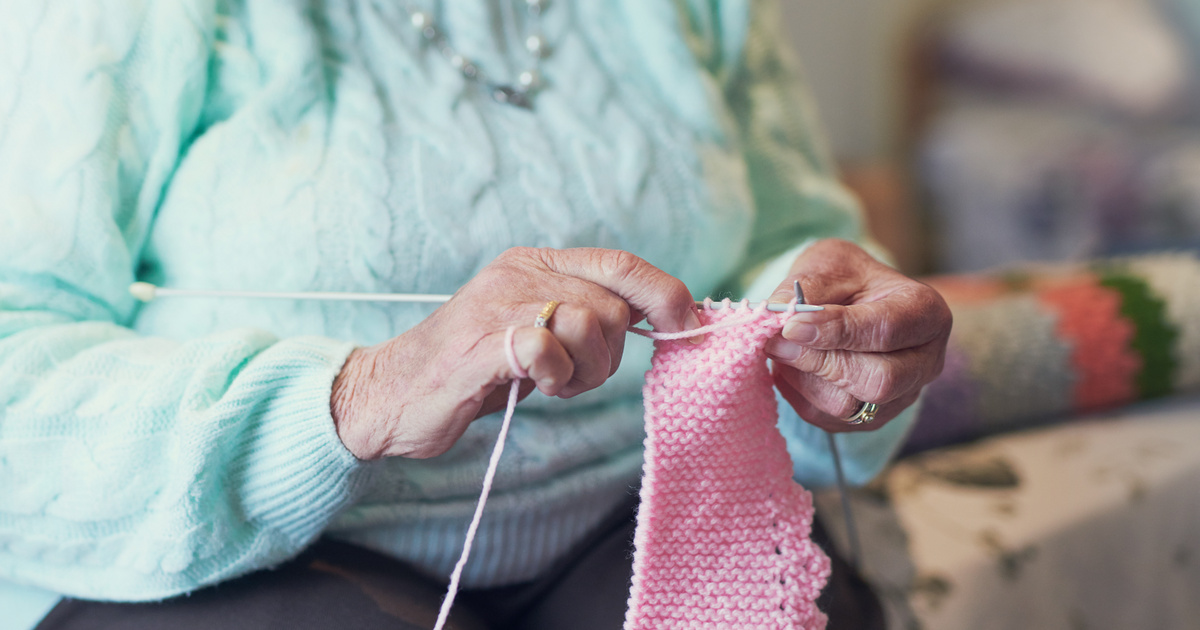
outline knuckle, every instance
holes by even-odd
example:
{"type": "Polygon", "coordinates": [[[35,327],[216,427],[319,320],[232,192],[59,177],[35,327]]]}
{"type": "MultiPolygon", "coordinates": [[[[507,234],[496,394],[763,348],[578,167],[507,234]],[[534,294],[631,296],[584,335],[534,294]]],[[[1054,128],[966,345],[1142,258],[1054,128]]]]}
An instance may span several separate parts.
{"type": "Polygon", "coordinates": [[[596,355],[602,351],[606,352],[607,346],[603,315],[590,308],[577,308],[572,311],[571,334],[581,341],[589,354],[596,355]]]}
{"type": "Polygon", "coordinates": [[[557,330],[565,332],[572,332],[577,330],[586,329],[589,323],[591,312],[587,309],[568,302],[563,302],[556,309],[550,321],[551,326],[557,330]]]}
{"type": "Polygon", "coordinates": [[[622,359],[622,349],[617,349],[609,354],[609,367],[607,377],[611,377],[616,373],[620,366],[622,359]]]}
{"type": "Polygon", "coordinates": [[[849,241],[839,238],[832,238],[826,240],[831,251],[839,253],[848,253],[852,251],[857,251],[859,248],[849,241]]]}
{"type": "Polygon", "coordinates": [[[937,324],[941,331],[943,337],[948,336],[953,326],[953,314],[949,306],[941,295],[937,293],[937,324]]]}
{"type": "Polygon", "coordinates": [[[592,370],[587,370],[582,373],[576,372],[575,383],[579,385],[583,391],[588,391],[596,388],[602,385],[606,380],[606,376],[598,371],[592,370]]]}
{"type": "Polygon", "coordinates": [[[607,376],[591,365],[577,365],[570,380],[564,388],[561,396],[567,398],[575,396],[581,393],[595,389],[601,386],[607,380],[607,376]]]}
{"type": "Polygon", "coordinates": [[[517,246],[504,250],[496,259],[497,261],[508,262],[519,259],[527,259],[536,256],[536,249],[523,246],[517,246]]]}
{"type": "Polygon", "coordinates": [[[597,264],[603,274],[609,277],[621,279],[636,275],[639,271],[644,261],[635,255],[623,250],[601,250],[597,264]]]}
{"type": "Polygon", "coordinates": [[[632,311],[628,303],[623,300],[616,300],[614,307],[613,317],[619,324],[622,329],[627,327],[632,317],[632,311]]]}
{"type": "Polygon", "coordinates": [[[919,285],[918,299],[921,310],[926,316],[928,324],[942,331],[950,328],[953,318],[951,311],[941,294],[931,287],[922,283],[919,285]]]}
{"type": "Polygon", "coordinates": [[[521,276],[527,275],[537,267],[539,262],[545,265],[545,259],[541,257],[536,249],[528,247],[513,247],[503,251],[488,263],[472,280],[469,284],[477,287],[481,284],[487,286],[498,286],[514,282],[521,276]]]}
{"type": "Polygon", "coordinates": [[[845,388],[851,384],[846,377],[846,371],[843,364],[841,352],[823,352],[821,353],[811,353],[814,355],[815,365],[811,373],[831,383],[840,388],[845,388]]]}
{"type": "Polygon", "coordinates": [[[694,299],[690,291],[682,281],[668,276],[668,280],[661,289],[663,295],[667,304],[684,304],[690,306],[694,304],[694,299]]]}
{"type": "Polygon", "coordinates": [[[935,353],[933,353],[932,360],[926,362],[927,368],[925,373],[920,382],[916,384],[918,388],[923,386],[935,380],[940,376],[944,369],[946,357],[946,350],[944,345],[939,344],[935,353]]]}
{"type": "Polygon", "coordinates": [[[841,418],[849,416],[855,411],[857,404],[853,396],[838,388],[826,383],[818,383],[816,387],[814,405],[823,412],[834,418],[841,418]]]}
{"type": "Polygon", "coordinates": [[[553,354],[554,348],[557,344],[556,338],[553,335],[547,328],[533,328],[534,334],[530,342],[530,350],[536,360],[544,358],[553,354]]]}
{"type": "Polygon", "coordinates": [[[631,308],[625,300],[616,297],[606,296],[595,301],[592,314],[592,323],[602,330],[606,329],[606,324],[623,329],[627,326],[631,316],[631,308]]]}
{"type": "Polygon", "coordinates": [[[942,373],[944,371],[946,359],[946,354],[944,346],[943,346],[937,356],[932,366],[930,375],[926,381],[926,383],[930,382],[939,377],[942,373]]]}
{"type": "Polygon", "coordinates": [[[849,245],[849,242],[843,239],[837,238],[826,238],[818,241],[811,247],[818,248],[822,251],[832,253],[836,253],[845,251],[849,245]]]}
{"type": "Polygon", "coordinates": [[[841,394],[834,403],[830,406],[829,411],[832,415],[838,418],[848,418],[856,412],[858,407],[858,403],[852,396],[845,394],[841,394]]]}
{"type": "Polygon", "coordinates": [[[835,350],[845,345],[849,337],[852,325],[847,322],[849,316],[845,317],[839,317],[831,319],[817,326],[817,337],[813,342],[815,347],[831,350],[835,350]]]}
{"type": "Polygon", "coordinates": [[[882,366],[867,370],[862,392],[863,399],[874,402],[880,402],[890,400],[896,397],[906,389],[895,371],[888,366],[882,366]]]}
{"type": "Polygon", "coordinates": [[[868,343],[871,348],[889,348],[893,345],[891,342],[896,336],[898,332],[898,325],[894,318],[889,316],[884,316],[876,322],[868,323],[865,327],[868,331],[869,338],[868,343]]]}
{"type": "Polygon", "coordinates": [[[799,372],[822,377],[825,370],[826,357],[824,356],[828,352],[802,348],[800,354],[793,360],[784,363],[794,368],[799,372]]]}

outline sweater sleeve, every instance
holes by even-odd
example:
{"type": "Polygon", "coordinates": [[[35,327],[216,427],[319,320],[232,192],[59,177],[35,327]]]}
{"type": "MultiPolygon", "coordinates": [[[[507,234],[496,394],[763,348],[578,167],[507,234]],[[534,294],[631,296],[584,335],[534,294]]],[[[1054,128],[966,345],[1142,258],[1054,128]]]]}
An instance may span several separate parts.
{"type": "Polygon", "coordinates": [[[339,443],[328,408],[331,383],[352,347],[347,343],[318,337],[281,340],[257,330],[235,330],[180,342],[136,336],[129,327],[138,312],[126,289],[135,278],[139,253],[165,190],[198,125],[208,89],[209,53],[217,21],[211,0],[148,2],[66,0],[0,4],[0,577],[84,598],[146,601],[180,593],[284,560],[313,540],[332,517],[352,500],[361,481],[361,464],[339,443]]]}
{"type": "MultiPolygon", "coordinates": [[[[814,102],[803,81],[800,67],[782,38],[780,7],[775,0],[726,0],[718,5],[716,17],[721,44],[712,53],[719,61],[717,73],[738,130],[756,210],[756,222],[742,273],[731,293],[764,300],[785,277],[793,259],[815,239],[836,237],[858,242],[876,257],[886,260],[886,255],[866,234],[857,200],[840,183],[820,126],[814,102]]],[[[878,431],[850,433],[836,437],[848,480],[863,485],[879,473],[903,441],[916,415],[916,405],[878,431]]],[[[805,422],[780,398],[780,427],[789,443],[797,479],[809,486],[822,486],[835,482],[832,458],[824,431],[805,422]]]]}

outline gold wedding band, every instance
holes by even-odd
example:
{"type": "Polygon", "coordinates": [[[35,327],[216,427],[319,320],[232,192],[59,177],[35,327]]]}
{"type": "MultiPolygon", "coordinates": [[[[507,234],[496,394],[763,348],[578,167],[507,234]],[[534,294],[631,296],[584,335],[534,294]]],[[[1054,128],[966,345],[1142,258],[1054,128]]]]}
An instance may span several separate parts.
{"type": "Polygon", "coordinates": [[[558,306],[559,306],[560,302],[552,299],[551,301],[547,302],[535,319],[534,327],[541,328],[547,327],[550,319],[558,306]]]}
{"type": "Polygon", "coordinates": [[[860,401],[860,405],[856,412],[850,417],[846,419],[847,423],[852,425],[867,424],[872,423],[880,408],[878,404],[862,401],[860,401]]]}

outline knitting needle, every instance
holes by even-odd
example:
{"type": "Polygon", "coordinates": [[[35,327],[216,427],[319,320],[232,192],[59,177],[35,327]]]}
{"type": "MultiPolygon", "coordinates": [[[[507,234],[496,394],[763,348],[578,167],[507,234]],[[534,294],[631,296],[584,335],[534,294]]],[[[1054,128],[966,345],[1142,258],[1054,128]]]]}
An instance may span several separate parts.
{"type": "Polygon", "coordinates": [[[361,301],[423,303],[444,303],[453,296],[438,294],[368,293],[342,292],[275,292],[184,289],[161,287],[145,282],[135,282],[129,286],[130,293],[137,299],[143,302],[148,302],[161,297],[209,297],[232,298],[314,300],[361,301]]]}
{"type": "MultiPolygon", "coordinates": [[[[312,300],[343,301],[363,301],[417,303],[444,303],[453,296],[446,294],[370,293],[340,292],[276,292],[186,289],[161,287],[147,282],[135,282],[128,287],[132,296],[145,303],[161,297],[206,298],[216,297],[225,298],[312,300]]],[[[767,310],[774,312],[789,312],[789,304],[767,304],[767,310]]],[[[822,311],[824,307],[798,304],[796,311],[822,311]]],[[[725,302],[711,302],[710,308],[715,309],[725,308],[725,302]]],[[[728,302],[730,308],[740,308],[743,303],[737,302],[728,302]]],[[[706,302],[696,301],[697,306],[703,306],[706,302]]]]}
{"type": "MultiPolygon", "coordinates": [[[[716,310],[724,308],[727,303],[729,307],[735,309],[745,306],[749,308],[754,308],[757,306],[751,303],[735,302],[729,300],[724,300],[720,302],[714,301],[695,301],[696,307],[703,308],[707,304],[709,309],[716,310]]],[[[767,311],[781,313],[792,312],[792,306],[788,304],[778,303],[769,303],[765,306],[767,311]]],[[[794,312],[804,312],[823,311],[825,307],[798,303],[794,307],[794,312]]]]}
{"type": "Polygon", "coordinates": [[[846,527],[846,531],[850,549],[849,563],[857,571],[861,571],[861,547],[853,514],[840,456],[834,433],[826,432],[829,446],[834,462],[838,488],[843,510],[846,527]]]}
{"type": "MultiPolygon", "coordinates": [[[[842,462],[834,434],[830,432],[826,432],[830,451],[833,458],[838,489],[843,509],[846,528],[850,549],[850,555],[849,562],[856,571],[860,570],[861,549],[849,498],[842,462]]],[[[794,279],[793,286],[797,305],[805,304],[805,299],[799,281],[794,279]]]]}

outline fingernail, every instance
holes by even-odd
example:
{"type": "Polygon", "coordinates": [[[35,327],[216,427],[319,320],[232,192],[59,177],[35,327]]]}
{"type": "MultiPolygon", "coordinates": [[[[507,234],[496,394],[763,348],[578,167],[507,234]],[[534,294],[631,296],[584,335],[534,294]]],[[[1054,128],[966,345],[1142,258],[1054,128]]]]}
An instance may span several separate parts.
{"type": "Polygon", "coordinates": [[[793,320],[786,323],[782,331],[782,336],[791,341],[799,343],[811,343],[817,340],[819,331],[816,325],[802,321],[793,320]]]}
{"type": "Polygon", "coordinates": [[[765,349],[768,354],[782,361],[787,362],[796,360],[800,355],[804,348],[797,343],[781,338],[776,337],[770,340],[767,344],[765,349]]]}
{"type": "MultiPolygon", "coordinates": [[[[697,315],[694,311],[690,311],[685,319],[685,330],[692,330],[701,327],[701,323],[697,315]]],[[[696,345],[704,341],[704,335],[698,335],[693,337],[689,337],[688,340],[691,344],[696,345]]]]}

